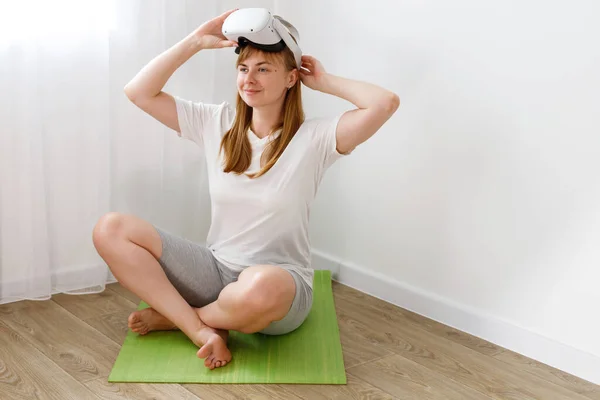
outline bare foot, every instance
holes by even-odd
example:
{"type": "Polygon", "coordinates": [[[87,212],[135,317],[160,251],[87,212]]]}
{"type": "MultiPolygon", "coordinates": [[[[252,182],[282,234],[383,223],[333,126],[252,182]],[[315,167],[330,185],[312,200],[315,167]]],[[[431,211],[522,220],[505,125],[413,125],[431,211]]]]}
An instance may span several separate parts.
{"type": "Polygon", "coordinates": [[[194,341],[198,346],[201,346],[197,353],[197,357],[205,359],[205,366],[212,369],[225,366],[233,358],[226,344],[229,332],[225,330],[215,329],[205,325],[197,334],[198,342],[194,341]]]}
{"type": "Polygon", "coordinates": [[[174,324],[152,308],[148,308],[131,313],[128,319],[128,325],[131,330],[141,335],[145,335],[151,331],[162,330],[173,330],[178,329],[174,324]]]}
{"type": "MultiPolygon", "coordinates": [[[[205,359],[204,365],[212,370],[212,369],[225,366],[233,358],[226,344],[229,332],[225,330],[215,329],[205,325],[190,339],[200,348],[197,353],[197,357],[205,359]]],[[[148,308],[131,313],[128,319],[128,325],[131,330],[141,335],[145,335],[151,331],[164,330],[177,330],[178,327],[158,312],[152,308],[148,308]]]]}

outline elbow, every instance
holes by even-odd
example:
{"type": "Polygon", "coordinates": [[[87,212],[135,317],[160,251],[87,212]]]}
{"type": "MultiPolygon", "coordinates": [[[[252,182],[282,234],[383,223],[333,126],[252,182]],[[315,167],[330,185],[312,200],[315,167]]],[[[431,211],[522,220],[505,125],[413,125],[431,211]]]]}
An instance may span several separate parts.
{"type": "Polygon", "coordinates": [[[138,106],[142,103],[145,103],[147,99],[150,99],[156,96],[149,95],[133,88],[129,82],[123,89],[125,94],[129,100],[133,103],[138,106]]]}
{"type": "Polygon", "coordinates": [[[392,92],[388,92],[383,96],[381,97],[378,103],[377,109],[381,112],[388,116],[388,118],[396,112],[400,105],[400,101],[399,96],[392,92]]]}
{"type": "Polygon", "coordinates": [[[392,92],[390,92],[385,102],[385,108],[386,110],[390,115],[396,112],[400,105],[400,99],[398,95],[392,92]]]}
{"type": "Polygon", "coordinates": [[[129,84],[126,84],[123,90],[128,99],[133,102],[135,97],[133,92],[131,89],[129,84]]]}
{"type": "Polygon", "coordinates": [[[140,97],[140,96],[131,86],[129,82],[124,88],[124,92],[127,97],[132,103],[137,104],[136,102],[137,102],[140,97]]]}

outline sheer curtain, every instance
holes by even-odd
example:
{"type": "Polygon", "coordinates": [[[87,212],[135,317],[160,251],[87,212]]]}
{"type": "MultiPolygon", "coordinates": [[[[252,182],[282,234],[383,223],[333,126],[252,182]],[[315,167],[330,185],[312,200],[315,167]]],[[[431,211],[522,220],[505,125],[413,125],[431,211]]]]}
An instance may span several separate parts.
{"type": "MultiPolygon", "coordinates": [[[[204,21],[235,5],[217,1],[149,0],[127,1],[26,1],[0,2],[0,304],[23,299],[48,299],[52,293],[64,292],[76,294],[102,291],[106,283],[114,279],[93,246],[91,236],[93,227],[100,216],[109,211],[131,213],[192,240],[204,241],[210,220],[210,210],[203,157],[199,149],[136,108],[123,94],[123,87],[148,61],[183,38],[204,21]]],[[[214,101],[232,100],[235,91],[234,53],[223,50],[197,54],[176,72],[165,88],[170,93],[195,100],[214,101]]]]}

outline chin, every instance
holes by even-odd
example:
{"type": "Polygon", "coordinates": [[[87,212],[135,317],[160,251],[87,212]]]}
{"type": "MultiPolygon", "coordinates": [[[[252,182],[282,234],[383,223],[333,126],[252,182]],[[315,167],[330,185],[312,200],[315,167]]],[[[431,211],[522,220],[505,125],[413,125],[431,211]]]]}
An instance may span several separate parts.
{"type": "Polygon", "coordinates": [[[267,97],[262,94],[261,95],[256,97],[250,96],[246,96],[245,94],[241,93],[240,94],[241,99],[248,105],[248,106],[253,108],[260,107],[268,106],[277,102],[278,100],[276,99],[272,99],[267,97]]]}
{"type": "Polygon", "coordinates": [[[253,108],[259,106],[261,104],[255,101],[242,98],[242,99],[248,106],[253,108]]]}
{"type": "Polygon", "coordinates": [[[264,102],[265,101],[259,101],[256,99],[249,99],[242,96],[242,100],[250,107],[254,108],[255,107],[259,107],[265,105],[264,102]]]}

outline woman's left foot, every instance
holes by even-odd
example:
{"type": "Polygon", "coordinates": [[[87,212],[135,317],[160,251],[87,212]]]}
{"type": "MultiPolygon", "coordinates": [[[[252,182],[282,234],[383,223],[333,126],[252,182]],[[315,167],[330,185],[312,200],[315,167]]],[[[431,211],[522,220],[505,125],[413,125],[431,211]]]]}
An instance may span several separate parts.
{"type": "Polygon", "coordinates": [[[152,331],[163,330],[174,330],[178,329],[175,325],[161,314],[152,308],[148,308],[131,313],[128,319],[128,326],[132,331],[142,335],[144,335],[152,331]]]}
{"type": "Polygon", "coordinates": [[[204,365],[212,370],[224,366],[231,361],[232,357],[231,353],[227,347],[227,341],[229,332],[227,330],[215,329],[205,325],[196,335],[198,339],[194,342],[201,348],[197,352],[197,357],[205,359],[204,365]]]}

